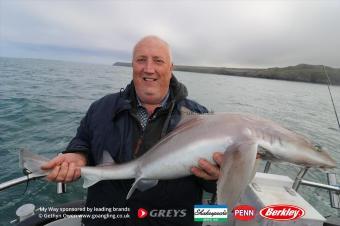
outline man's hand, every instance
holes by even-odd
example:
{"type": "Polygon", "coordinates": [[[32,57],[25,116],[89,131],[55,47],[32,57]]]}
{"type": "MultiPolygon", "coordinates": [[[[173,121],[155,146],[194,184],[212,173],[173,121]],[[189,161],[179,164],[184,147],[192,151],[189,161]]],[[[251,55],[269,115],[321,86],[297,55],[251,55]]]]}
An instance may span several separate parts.
{"type": "Polygon", "coordinates": [[[48,173],[47,178],[49,181],[60,182],[71,182],[77,180],[80,176],[80,167],[85,166],[87,161],[85,155],[81,153],[65,153],[67,154],[63,154],[59,155],[48,162],[41,167],[42,170],[51,170],[49,174],[48,173]]]}
{"type": "Polygon", "coordinates": [[[216,151],[213,155],[213,158],[216,164],[213,164],[205,159],[200,159],[198,163],[199,163],[199,167],[193,167],[191,168],[191,172],[198,177],[202,178],[206,180],[217,180],[219,176],[220,172],[220,166],[222,165],[223,159],[223,153],[217,152],[216,151]]]}

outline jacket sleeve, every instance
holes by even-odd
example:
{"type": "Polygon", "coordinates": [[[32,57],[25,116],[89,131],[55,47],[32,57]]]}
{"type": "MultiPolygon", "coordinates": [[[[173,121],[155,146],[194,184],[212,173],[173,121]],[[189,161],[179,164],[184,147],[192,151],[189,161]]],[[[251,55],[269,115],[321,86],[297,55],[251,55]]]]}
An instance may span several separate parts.
{"type": "Polygon", "coordinates": [[[212,193],[216,193],[217,185],[217,180],[210,180],[210,181],[202,179],[203,178],[197,178],[197,181],[203,189],[207,192],[212,193]]]}
{"type": "Polygon", "coordinates": [[[91,148],[91,143],[90,122],[91,116],[93,108],[93,105],[91,105],[85,116],[81,121],[79,126],[77,130],[76,136],[71,140],[66,149],[63,153],[71,153],[80,152],[88,156],[89,152],[91,148]]]}

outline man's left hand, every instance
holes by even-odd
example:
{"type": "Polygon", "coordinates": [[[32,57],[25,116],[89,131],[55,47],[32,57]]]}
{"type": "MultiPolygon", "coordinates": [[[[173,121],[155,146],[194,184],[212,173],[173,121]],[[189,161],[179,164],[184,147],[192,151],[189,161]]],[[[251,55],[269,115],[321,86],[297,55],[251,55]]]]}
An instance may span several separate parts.
{"type": "Polygon", "coordinates": [[[222,165],[223,159],[223,153],[217,152],[216,151],[213,155],[213,159],[215,162],[216,163],[212,163],[208,161],[205,159],[200,159],[198,163],[199,165],[199,167],[193,167],[191,168],[191,172],[198,177],[199,177],[206,180],[216,180],[219,178],[220,172],[220,166],[222,165]]]}

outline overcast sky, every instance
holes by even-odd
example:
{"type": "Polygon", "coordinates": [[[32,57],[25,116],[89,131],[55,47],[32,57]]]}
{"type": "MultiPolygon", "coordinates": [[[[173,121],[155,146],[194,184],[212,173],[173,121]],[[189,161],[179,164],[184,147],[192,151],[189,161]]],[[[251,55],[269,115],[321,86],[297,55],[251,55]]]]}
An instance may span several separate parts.
{"type": "Polygon", "coordinates": [[[160,2],[151,0],[147,1],[130,0],[126,1],[112,0],[87,1],[75,0],[52,0],[48,1],[36,0],[0,0],[0,56],[42,58],[110,64],[116,61],[130,61],[133,45],[142,37],[149,34],[155,34],[166,40],[172,48],[175,64],[235,67],[266,67],[296,65],[300,63],[321,64],[340,68],[340,1],[336,0],[304,1],[216,1],[172,0],[160,2]]]}

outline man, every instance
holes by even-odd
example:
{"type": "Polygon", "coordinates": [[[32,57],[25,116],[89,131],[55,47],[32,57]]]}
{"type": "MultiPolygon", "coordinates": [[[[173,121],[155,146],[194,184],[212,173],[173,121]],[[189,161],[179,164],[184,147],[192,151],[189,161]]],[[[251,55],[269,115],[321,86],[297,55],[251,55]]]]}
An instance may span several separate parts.
{"type": "MultiPolygon", "coordinates": [[[[52,170],[47,179],[53,181],[70,182],[76,180],[80,177],[80,167],[87,165],[97,165],[101,163],[104,150],[108,151],[117,164],[129,161],[140,156],[147,151],[163,137],[174,129],[182,116],[181,109],[185,109],[199,114],[207,112],[206,108],[188,99],[186,87],[175,79],[172,73],[173,66],[170,47],[166,42],[155,36],[146,36],[134,46],[132,63],[133,69],[133,81],[121,92],[105,96],[91,105],[86,115],[82,120],[76,135],[68,146],[64,154],[53,159],[42,168],[52,170]]],[[[222,159],[222,154],[214,153],[214,159],[218,165],[203,159],[199,161],[197,167],[192,167],[193,176],[172,180],[160,181],[157,186],[143,192],[135,191],[129,200],[125,198],[134,180],[102,181],[92,186],[88,190],[86,206],[91,207],[130,207],[131,219],[111,219],[107,220],[99,219],[82,219],[86,225],[195,225],[193,219],[193,205],[201,203],[202,192],[203,188],[210,192],[215,192],[216,186],[215,180],[219,177],[219,169],[222,159]],[[147,210],[164,211],[160,216],[150,216],[140,220],[136,216],[138,208],[143,208],[147,210]]]]}

